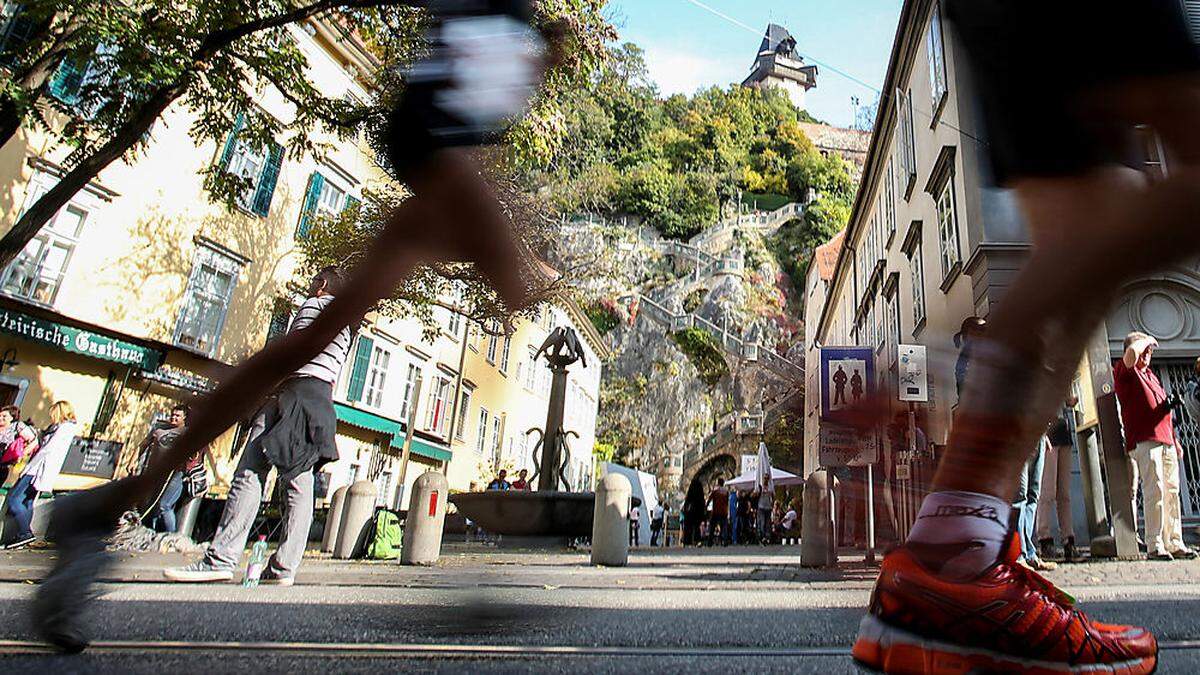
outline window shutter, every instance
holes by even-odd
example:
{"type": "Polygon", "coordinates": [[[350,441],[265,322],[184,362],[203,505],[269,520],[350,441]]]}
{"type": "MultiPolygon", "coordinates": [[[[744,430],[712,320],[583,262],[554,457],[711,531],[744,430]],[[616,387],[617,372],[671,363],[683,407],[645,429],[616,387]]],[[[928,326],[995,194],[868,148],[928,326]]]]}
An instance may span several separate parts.
{"type": "Polygon", "coordinates": [[[361,205],[361,200],[358,198],[348,195],[347,194],[345,204],[343,210],[349,210],[357,208],[361,205]]]}
{"type": "Polygon", "coordinates": [[[237,136],[244,125],[244,116],[239,113],[235,119],[234,125],[228,136],[221,156],[220,164],[221,170],[227,170],[236,147],[237,136]]]}
{"type": "Polygon", "coordinates": [[[257,215],[264,217],[268,215],[279,175],[283,154],[283,147],[276,143],[272,143],[268,155],[267,161],[260,176],[256,193],[254,198],[252,211],[257,215]]]}
{"type": "Polygon", "coordinates": [[[1183,10],[1188,29],[1194,42],[1200,42],[1200,0],[1182,0],[1183,10]]]}
{"type": "Polygon", "coordinates": [[[80,93],[88,67],[88,59],[82,59],[69,56],[63,60],[49,84],[49,93],[56,98],[69,105],[73,105],[78,102],[80,93]]]}
{"type": "Polygon", "coordinates": [[[296,233],[296,239],[303,239],[308,236],[311,226],[311,221],[324,185],[324,176],[318,172],[314,172],[310,177],[300,219],[296,233]]]}
{"type": "Polygon", "coordinates": [[[346,399],[355,402],[362,400],[371,354],[373,350],[373,339],[360,335],[357,342],[357,347],[352,372],[348,383],[346,399]]]}

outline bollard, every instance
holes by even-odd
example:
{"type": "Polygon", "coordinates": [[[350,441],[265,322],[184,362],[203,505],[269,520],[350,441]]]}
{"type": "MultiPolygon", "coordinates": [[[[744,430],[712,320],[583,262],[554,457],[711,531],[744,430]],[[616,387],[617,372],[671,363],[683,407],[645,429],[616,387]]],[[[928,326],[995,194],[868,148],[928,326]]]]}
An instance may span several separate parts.
{"type": "Polygon", "coordinates": [[[826,480],[827,469],[817,469],[806,479],[803,490],[803,508],[801,521],[801,565],[805,567],[823,567],[827,565],[828,539],[829,504],[826,480]]]}
{"type": "Polygon", "coordinates": [[[373,482],[364,480],[356,482],[350,486],[344,499],[342,515],[334,549],[334,557],[340,559],[348,559],[363,548],[364,543],[363,539],[369,527],[375,509],[376,495],[376,487],[373,482]]]}
{"type": "Polygon", "coordinates": [[[203,499],[203,495],[196,495],[187,499],[183,506],[179,511],[177,528],[176,533],[191,539],[203,499]]]}
{"type": "Polygon", "coordinates": [[[632,487],[630,482],[625,476],[609,472],[602,479],[595,490],[591,559],[592,565],[623,566],[628,563],[629,541],[629,516],[632,494],[632,487]]]}
{"type": "Polygon", "coordinates": [[[434,471],[428,471],[417,479],[414,484],[403,532],[403,543],[401,551],[401,563],[408,565],[431,565],[438,562],[446,513],[448,485],[445,475],[434,471]]]}
{"type": "Polygon", "coordinates": [[[327,515],[321,548],[321,552],[332,552],[336,543],[338,533],[340,529],[345,497],[349,486],[344,486],[337,489],[333,494],[327,515]]]}

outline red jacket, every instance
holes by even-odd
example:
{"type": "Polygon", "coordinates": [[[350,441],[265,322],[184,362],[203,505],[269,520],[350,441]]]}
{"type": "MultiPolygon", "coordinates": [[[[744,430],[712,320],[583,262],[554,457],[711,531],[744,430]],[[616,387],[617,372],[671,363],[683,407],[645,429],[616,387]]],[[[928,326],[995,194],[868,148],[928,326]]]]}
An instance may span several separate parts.
{"type": "Polygon", "coordinates": [[[1139,443],[1150,441],[1172,446],[1176,445],[1172,416],[1167,395],[1158,378],[1151,369],[1127,368],[1122,360],[1117,362],[1114,368],[1115,389],[1121,408],[1121,414],[1124,431],[1126,452],[1132,451],[1139,443]]]}

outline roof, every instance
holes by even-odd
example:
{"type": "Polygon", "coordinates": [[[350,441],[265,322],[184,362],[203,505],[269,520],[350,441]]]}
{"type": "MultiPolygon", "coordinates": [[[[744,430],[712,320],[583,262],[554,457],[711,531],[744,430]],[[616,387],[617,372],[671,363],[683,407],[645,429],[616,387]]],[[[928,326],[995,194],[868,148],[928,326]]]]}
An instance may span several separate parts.
{"type": "Polygon", "coordinates": [[[838,259],[845,237],[845,228],[836,234],[832,239],[815,250],[814,259],[820,280],[827,282],[833,278],[836,268],[838,259]]]}
{"type": "Polygon", "coordinates": [[[766,33],[759,49],[759,54],[768,53],[779,53],[784,56],[799,61],[804,60],[796,51],[796,40],[787,29],[775,23],[770,23],[767,28],[766,33]]]}

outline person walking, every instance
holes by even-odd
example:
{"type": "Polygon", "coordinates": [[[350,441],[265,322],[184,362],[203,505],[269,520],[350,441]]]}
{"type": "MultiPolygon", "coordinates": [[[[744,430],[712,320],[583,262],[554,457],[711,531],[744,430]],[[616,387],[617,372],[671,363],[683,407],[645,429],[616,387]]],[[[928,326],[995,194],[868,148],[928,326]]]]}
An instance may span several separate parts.
{"type": "Polygon", "coordinates": [[[729,489],[729,497],[728,520],[730,533],[728,539],[734,546],[740,543],[739,511],[741,498],[737,489],[729,489]]]}
{"type": "Polygon", "coordinates": [[[36,451],[38,444],[38,435],[34,429],[20,420],[20,408],[14,405],[0,407],[0,487],[5,485],[14,467],[24,458],[30,456],[36,451]]]}
{"type": "Polygon", "coordinates": [[[49,410],[50,425],[42,434],[36,451],[29,460],[8,496],[7,509],[17,523],[17,538],[7,545],[7,549],[23,548],[37,540],[32,530],[33,513],[38,494],[51,491],[60,473],[70,447],[80,430],[73,407],[69,401],[61,400],[52,404],[49,410]]]}
{"type": "Polygon", "coordinates": [[[664,527],[666,512],[665,506],[660,502],[655,507],[652,514],[650,527],[651,532],[650,547],[660,546],[659,541],[664,527]]]}
{"type": "Polygon", "coordinates": [[[1183,543],[1179,490],[1179,450],[1175,435],[1172,411],[1173,402],[1167,395],[1159,379],[1150,366],[1158,341],[1144,332],[1132,332],[1124,340],[1124,354],[1114,367],[1115,388],[1120,407],[1125,436],[1125,448],[1130,457],[1131,475],[1131,499],[1136,507],[1136,491],[1139,475],[1143,498],[1146,546],[1148,557],[1153,560],[1194,559],[1198,554],[1183,543]]]}
{"type": "Polygon", "coordinates": [[[1032,569],[1039,571],[1048,571],[1058,568],[1056,563],[1044,560],[1039,556],[1035,537],[1038,505],[1044,468],[1045,450],[1049,441],[1043,436],[1038,439],[1036,448],[1027,460],[1020,479],[1016,496],[1012,506],[1017,514],[1017,533],[1020,539],[1021,561],[1032,569]]]}
{"type": "MultiPolygon", "coordinates": [[[[337,421],[332,399],[333,388],[349,350],[353,335],[347,326],[320,353],[285,380],[255,416],[213,540],[202,558],[187,566],[163,570],[165,578],[180,582],[230,581],[240,560],[261,502],[263,483],[273,467],[286,491],[286,506],[280,543],[263,572],[259,583],[291,586],[305,551],[314,510],[314,472],[326,463],[338,460],[335,436],[337,421]]],[[[289,329],[288,335],[307,331],[342,289],[342,275],[332,266],[319,272],[310,283],[308,299],[302,304],[289,329]]],[[[181,430],[166,453],[172,452],[185,432],[181,430]]]]}
{"type": "Polygon", "coordinates": [[[758,492],[757,503],[757,531],[760,544],[766,544],[770,541],[774,503],[774,491],[770,488],[770,478],[764,478],[758,492]]]}
{"type": "Polygon", "coordinates": [[[711,507],[711,515],[709,521],[707,539],[707,545],[712,546],[718,531],[720,531],[721,543],[726,545],[728,532],[729,500],[724,478],[718,478],[717,485],[710,494],[707,505],[711,507]]]}
{"type": "Polygon", "coordinates": [[[640,542],[640,520],[641,506],[634,506],[631,504],[629,517],[630,521],[630,547],[637,547],[640,542]]]}
{"type": "Polygon", "coordinates": [[[1052,534],[1050,513],[1052,507],[1056,515],[1059,531],[1059,537],[1063,547],[1063,557],[1068,562],[1073,562],[1078,558],[1073,527],[1070,492],[1075,443],[1075,431],[1078,422],[1076,408],[1079,399],[1072,395],[1066,400],[1060,413],[1048,432],[1049,445],[1045,458],[1045,463],[1037,514],[1037,534],[1039,546],[1039,557],[1044,560],[1052,555],[1054,542],[1052,534]]]}
{"type": "MultiPolygon", "coordinates": [[[[215,468],[217,464],[211,452],[211,447],[206,445],[201,452],[197,453],[182,470],[178,470],[172,473],[155,503],[148,512],[147,519],[151,528],[159,532],[172,533],[177,532],[177,506],[185,490],[185,476],[203,468],[203,462],[206,457],[215,468]]],[[[167,427],[153,430],[143,442],[142,447],[151,454],[166,452],[174,441],[186,426],[190,408],[187,404],[178,404],[172,408],[167,427]]]]}

